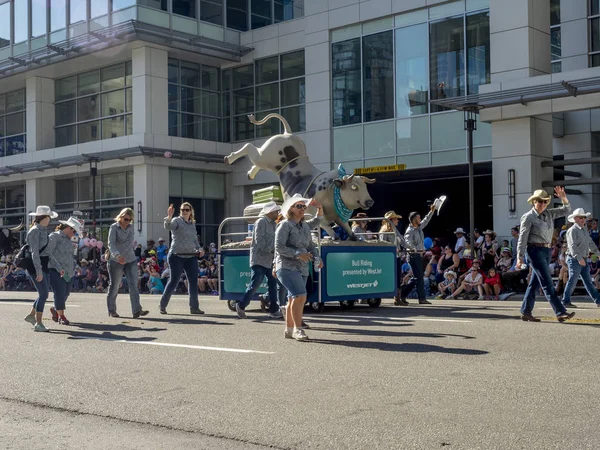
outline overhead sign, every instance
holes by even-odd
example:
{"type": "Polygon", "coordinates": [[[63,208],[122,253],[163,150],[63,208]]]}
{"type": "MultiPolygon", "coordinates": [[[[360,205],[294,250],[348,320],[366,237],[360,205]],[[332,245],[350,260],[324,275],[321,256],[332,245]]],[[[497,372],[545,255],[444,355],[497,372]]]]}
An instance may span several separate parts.
{"type": "Polygon", "coordinates": [[[406,164],[397,164],[395,165],[379,166],[363,168],[357,168],[353,171],[355,175],[363,175],[375,173],[382,173],[389,172],[402,171],[406,169],[406,164]]]}

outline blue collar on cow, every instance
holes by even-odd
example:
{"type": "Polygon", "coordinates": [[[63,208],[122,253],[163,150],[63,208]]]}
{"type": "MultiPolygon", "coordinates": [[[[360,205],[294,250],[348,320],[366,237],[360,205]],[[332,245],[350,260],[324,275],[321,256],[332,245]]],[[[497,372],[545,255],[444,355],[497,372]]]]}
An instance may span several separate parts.
{"type": "MultiPolygon", "coordinates": [[[[338,188],[334,183],[333,188],[333,195],[334,205],[336,213],[344,223],[347,223],[350,218],[351,218],[353,211],[346,206],[342,199],[339,186],[338,188]]],[[[342,178],[347,174],[341,163],[338,167],[338,177],[342,178]]]]}

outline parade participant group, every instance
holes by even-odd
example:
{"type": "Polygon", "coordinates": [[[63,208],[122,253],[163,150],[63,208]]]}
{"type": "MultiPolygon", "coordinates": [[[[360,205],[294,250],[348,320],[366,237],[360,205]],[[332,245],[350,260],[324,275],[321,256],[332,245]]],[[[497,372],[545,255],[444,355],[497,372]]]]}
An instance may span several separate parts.
{"type": "MultiPolygon", "coordinates": [[[[527,201],[533,206],[522,218],[518,232],[513,229],[515,268],[528,267],[531,272],[521,308],[521,320],[528,322],[540,322],[533,314],[536,294],[541,290],[551,306],[558,321],[565,322],[575,315],[566,309],[573,306],[571,297],[580,276],[590,297],[600,307],[600,295],[592,279],[587,261],[589,254],[600,256],[600,251],[585,228],[590,215],[581,208],[573,209],[563,188],[555,187],[554,194],[563,204],[558,207],[548,207],[553,197],[544,190],[536,190],[527,201]],[[551,247],[555,220],[563,217],[573,224],[566,232],[566,262],[568,277],[562,299],[557,294],[550,270],[551,247]]],[[[246,309],[263,280],[268,279],[269,318],[285,320],[284,338],[300,341],[309,340],[305,330],[309,327],[303,320],[303,311],[307,298],[307,281],[310,263],[317,271],[324,267],[311,235],[323,219],[323,210],[320,204],[297,194],[285,200],[281,206],[272,201],[265,204],[253,229],[250,251],[251,281],[244,296],[235,306],[238,319],[246,319],[246,309]],[[307,206],[315,206],[318,212],[312,220],[304,220],[307,206]]],[[[480,272],[480,260],[472,260],[466,277],[457,281],[458,253],[470,254],[487,248],[488,239],[469,242],[460,235],[460,248],[445,247],[432,273],[425,267],[426,239],[423,230],[431,220],[438,205],[436,201],[423,219],[418,211],[408,214],[409,225],[403,234],[398,228],[400,215],[393,211],[385,213],[378,239],[395,244],[398,258],[406,254],[411,277],[405,277],[398,259],[398,291],[393,303],[397,306],[408,306],[408,294],[415,288],[419,304],[430,304],[426,297],[425,286],[431,277],[439,279],[439,293],[449,293],[448,299],[465,290],[477,291],[483,299],[483,293],[499,295],[498,277],[493,266],[484,282],[480,272]]],[[[73,239],[82,233],[82,224],[76,217],[61,221],[53,232],[48,231],[49,222],[59,216],[49,206],[41,205],[30,215],[32,219],[25,246],[19,254],[37,292],[37,298],[25,319],[37,333],[49,331],[42,321],[45,303],[52,291],[55,305],[49,309],[53,320],[62,326],[71,324],[65,314],[75,268],[73,239]]],[[[193,206],[185,201],[175,218],[173,205],[168,206],[163,228],[171,232],[172,240],[166,258],[171,275],[163,293],[158,307],[160,314],[166,314],[169,301],[183,273],[187,279],[190,314],[203,314],[198,301],[198,260],[204,253],[197,237],[193,206]]],[[[117,216],[109,231],[106,257],[108,268],[107,312],[110,317],[118,318],[116,298],[123,280],[127,279],[133,319],[150,314],[141,305],[138,284],[137,258],[134,252],[134,212],[126,207],[117,216]]],[[[352,218],[352,230],[359,240],[377,238],[377,234],[366,230],[367,217],[363,212],[352,218]]],[[[503,248],[501,254],[510,260],[510,248],[503,248]]]]}

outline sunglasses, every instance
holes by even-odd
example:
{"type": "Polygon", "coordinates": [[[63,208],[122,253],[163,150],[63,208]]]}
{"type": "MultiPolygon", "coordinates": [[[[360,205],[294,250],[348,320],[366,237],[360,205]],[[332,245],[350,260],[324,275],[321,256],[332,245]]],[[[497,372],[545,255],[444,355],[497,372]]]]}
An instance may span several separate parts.
{"type": "Polygon", "coordinates": [[[125,222],[131,222],[132,219],[123,217],[122,220],[125,222]]]}
{"type": "Polygon", "coordinates": [[[299,204],[295,205],[295,208],[299,210],[305,210],[307,207],[307,205],[303,204],[299,204]]]}
{"type": "Polygon", "coordinates": [[[182,208],[181,211],[184,212],[189,212],[192,210],[189,208],[182,208]]]}
{"type": "Polygon", "coordinates": [[[548,200],[538,200],[538,203],[544,204],[548,204],[551,202],[548,200]]]}

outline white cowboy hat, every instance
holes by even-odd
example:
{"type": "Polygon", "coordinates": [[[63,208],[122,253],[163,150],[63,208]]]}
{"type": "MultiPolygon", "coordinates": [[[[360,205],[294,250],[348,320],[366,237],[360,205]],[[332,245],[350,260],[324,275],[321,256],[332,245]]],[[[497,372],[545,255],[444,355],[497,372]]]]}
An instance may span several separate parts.
{"type": "Polygon", "coordinates": [[[456,273],[453,271],[450,270],[444,273],[444,278],[447,279],[448,279],[450,275],[454,276],[455,279],[456,277],[456,273]]]}
{"type": "Polygon", "coordinates": [[[573,211],[573,213],[568,216],[568,221],[572,223],[575,223],[575,217],[584,217],[588,218],[591,217],[591,213],[586,213],[583,208],[578,208],[573,211]]]}
{"type": "Polygon", "coordinates": [[[58,215],[55,211],[52,211],[50,207],[45,205],[41,205],[37,206],[36,211],[28,214],[30,216],[51,216],[49,217],[53,219],[59,216],[58,215]]]}
{"type": "Polygon", "coordinates": [[[289,210],[294,204],[299,203],[303,203],[307,206],[311,201],[312,199],[303,198],[300,194],[295,194],[291,197],[288,197],[283,203],[281,207],[281,214],[285,217],[287,217],[287,214],[289,210]]]}
{"type": "Polygon", "coordinates": [[[460,233],[465,234],[464,230],[462,229],[464,228],[459,227],[455,230],[454,234],[456,234],[460,233]]]}
{"type": "Polygon", "coordinates": [[[159,237],[157,241],[159,242],[163,241],[162,242],[166,241],[163,239],[165,238],[159,237]]]}
{"type": "Polygon", "coordinates": [[[74,217],[70,217],[67,221],[59,220],[60,223],[68,226],[74,229],[77,233],[81,233],[82,229],[81,222],[80,224],[79,220],[74,217]]]}
{"type": "Polygon", "coordinates": [[[263,205],[262,209],[259,214],[260,216],[266,215],[273,212],[280,211],[281,207],[273,201],[272,201],[263,205]]]}

